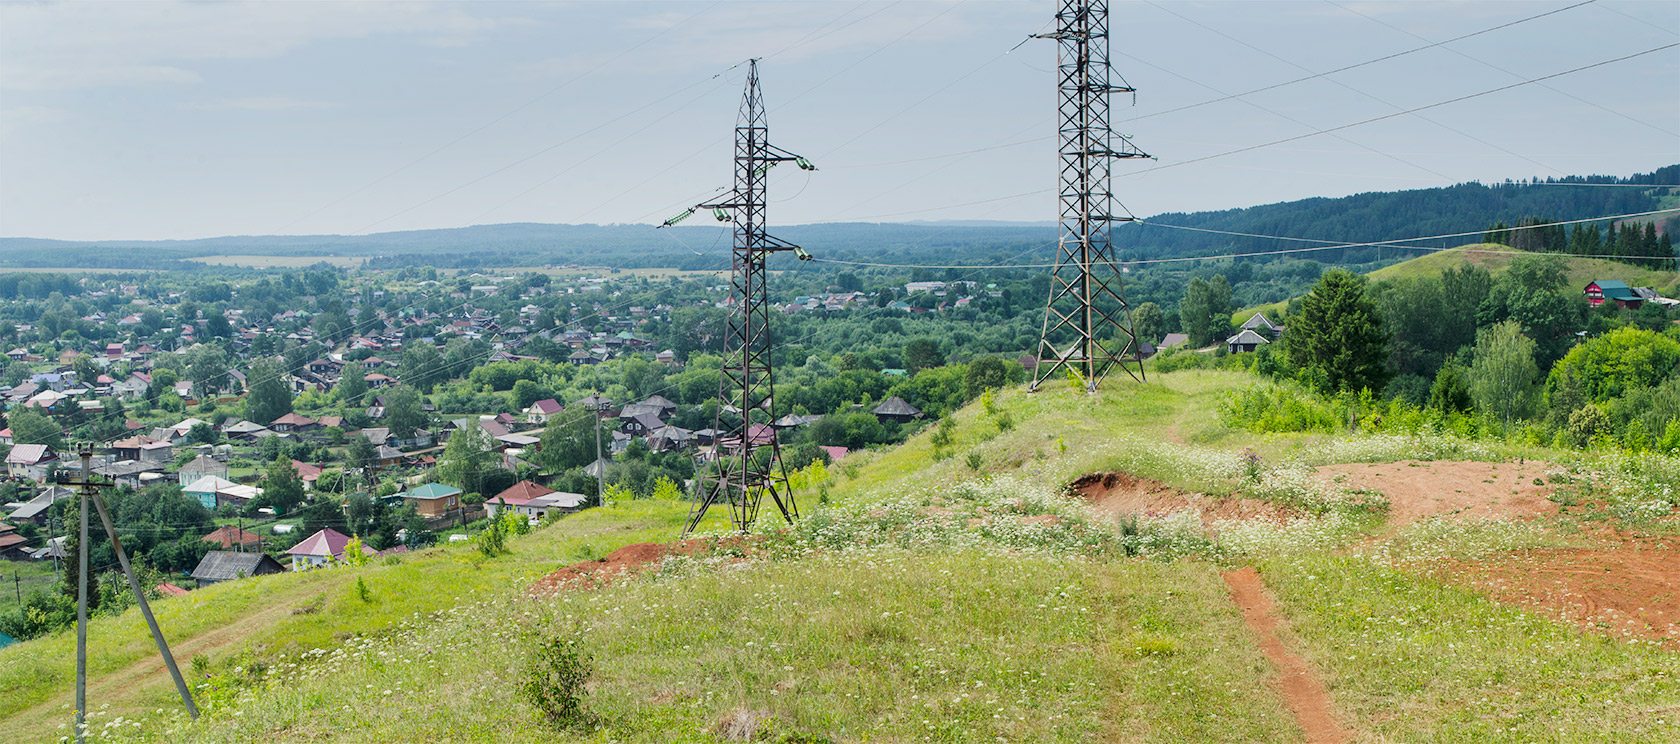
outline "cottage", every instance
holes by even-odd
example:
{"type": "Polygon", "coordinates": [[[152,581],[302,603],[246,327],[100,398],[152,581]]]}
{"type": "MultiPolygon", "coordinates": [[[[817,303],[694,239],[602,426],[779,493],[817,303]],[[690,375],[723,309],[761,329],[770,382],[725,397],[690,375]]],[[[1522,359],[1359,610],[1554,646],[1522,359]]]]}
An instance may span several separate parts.
{"type": "Polygon", "coordinates": [[[1271,343],[1265,337],[1253,330],[1245,329],[1225,340],[1228,352],[1232,354],[1254,352],[1261,346],[1271,343]]]}
{"type": "Polygon", "coordinates": [[[1265,338],[1268,342],[1275,341],[1282,332],[1283,328],[1274,324],[1262,313],[1256,313],[1242,324],[1239,330],[1250,330],[1265,338]]]}
{"type": "Polygon", "coordinates": [[[40,444],[25,444],[14,446],[6,458],[7,472],[11,477],[41,482],[45,480],[49,471],[59,459],[49,446],[40,444]]]}
{"type": "Polygon", "coordinates": [[[259,545],[261,538],[255,533],[247,531],[235,526],[224,526],[201,538],[202,542],[212,543],[225,550],[259,545]]]}
{"type": "Polygon", "coordinates": [[[535,402],[524,410],[528,422],[532,424],[546,424],[551,417],[564,411],[564,406],[551,397],[535,402]]]}
{"type": "Polygon", "coordinates": [[[553,493],[554,490],[528,480],[523,480],[498,493],[485,502],[485,507],[489,516],[494,517],[498,515],[502,509],[515,509],[538,497],[553,493]]]}
{"type": "Polygon", "coordinates": [[[53,485],[48,487],[28,501],[18,505],[6,518],[13,523],[29,522],[38,525],[44,525],[47,520],[49,506],[59,500],[73,497],[76,492],[61,486],[53,485]]]}
{"type": "Polygon", "coordinates": [[[443,516],[460,506],[461,489],[437,483],[430,483],[397,495],[404,499],[415,501],[418,513],[423,516],[434,517],[443,516]]]}
{"type": "Polygon", "coordinates": [[[282,433],[302,433],[321,429],[319,422],[314,419],[294,413],[289,413],[276,419],[268,425],[271,430],[282,433]]]}
{"type": "Polygon", "coordinates": [[[226,481],[230,475],[227,465],[207,455],[200,455],[186,465],[180,468],[178,472],[178,480],[182,485],[189,484],[208,476],[213,476],[226,481]]]}
{"type": "Polygon", "coordinates": [[[652,434],[666,425],[656,415],[649,413],[643,413],[625,420],[621,415],[621,431],[626,434],[637,436],[644,436],[652,434]]]}
{"type": "Polygon", "coordinates": [[[923,417],[923,413],[899,397],[894,396],[886,399],[870,412],[883,422],[891,421],[899,423],[906,423],[923,417]]]}
{"type": "Polygon", "coordinates": [[[575,512],[588,502],[588,497],[580,494],[561,492],[551,492],[551,493],[532,499],[516,509],[521,513],[533,520],[540,520],[545,518],[551,513],[566,513],[575,512]]]}
{"type": "Polygon", "coordinates": [[[208,509],[215,509],[224,505],[230,505],[236,508],[242,508],[263,493],[261,488],[243,485],[212,475],[208,475],[183,486],[182,491],[183,495],[195,498],[208,509]]]}
{"type": "Polygon", "coordinates": [[[1637,309],[1642,306],[1646,298],[1635,291],[1624,282],[1617,280],[1597,280],[1587,284],[1583,291],[1590,305],[1597,307],[1608,301],[1614,301],[1620,309],[1637,309]]]}
{"type": "Polygon", "coordinates": [[[1187,345],[1189,340],[1188,335],[1183,333],[1170,333],[1165,335],[1161,341],[1155,346],[1162,351],[1172,348],[1187,345]]]}
{"type": "Polygon", "coordinates": [[[252,552],[238,552],[218,550],[208,552],[191,573],[191,577],[202,587],[223,581],[232,580],[261,575],[283,573],[286,569],[272,557],[264,553],[252,552]]]}
{"type": "MultiPolygon", "coordinates": [[[[285,553],[292,558],[291,570],[299,571],[326,565],[331,562],[343,560],[346,548],[352,538],[331,528],[324,528],[300,542],[285,553]]],[[[372,548],[362,544],[362,554],[370,556],[377,554],[372,548]]]]}

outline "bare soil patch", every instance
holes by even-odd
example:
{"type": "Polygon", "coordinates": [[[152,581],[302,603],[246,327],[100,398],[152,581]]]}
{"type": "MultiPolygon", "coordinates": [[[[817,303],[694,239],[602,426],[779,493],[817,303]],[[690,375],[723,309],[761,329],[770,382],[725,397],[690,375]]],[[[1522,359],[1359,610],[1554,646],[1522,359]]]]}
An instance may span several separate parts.
{"type": "Polygon", "coordinates": [[[1542,549],[1500,555],[1476,561],[1450,561],[1437,564],[1428,570],[1430,576],[1483,592],[1491,597],[1588,630],[1615,636],[1660,641],[1671,647],[1680,648],[1680,549],[1664,544],[1606,544],[1589,548],[1542,549]]]}
{"type": "Polygon", "coordinates": [[[1557,513],[1557,505],[1548,499],[1552,487],[1535,483],[1544,480],[1548,464],[1536,461],[1524,464],[1508,463],[1426,461],[1400,461],[1389,463],[1365,463],[1324,466],[1316,469],[1319,476],[1344,489],[1367,489],[1383,493],[1390,501],[1389,521],[1392,525],[1403,526],[1431,516],[1450,514],[1470,518],[1533,518],[1557,513]]]}
{"type": "Polygon", "coordinates": [[[1310,665],[1283,641],[1279,633],[1285,621],[1274,612],[1273,602],[1256,570],[1251,566],[1222,574],[1230,591],[1232,601],[1239,606],[1246,624],[1258,637],[1261,650],[1279,670],[1276,686],[1286,705],[1294,715],[1309,744],[1336,744],[1350,739],[1335,717],[1333,704],[1324,685],[1310,665]]]}
{"type": "Polygon", "coordinates": [[[672,546],[658,543],[632,543],[616,550],[599,560],[581,562],[553,571],[537,581],[527,592],[535,597],[555,594],[564,589],[582,586],[602,586],[616,579],[635,572],[669,554],[672,546]]]}
{"type": "Polygon", "coordinates": [[[623,546],[601,559],[576,563],[553,571],[537,581],[527,592],[532,596],[549,596],[565,589],[602,587],[620,578],[634,575],[646,567],[672,555],[695,557],[720,554],[741,561],[757,549],[757,539],[732,537],[723,539],[699,538],[670,543],[634,543],[623,546]]]}
{"type": "Polygon", "coordinates": [[[1258,519],[1282,521],[1298,515],[1294,510],[1255,499],[1236,497],[1217,497],[1185,491],[1154,480],[1122,472],[1115,471],[1086,474],[1070,484],[1070,490],[1083,496],[1099,511],[1117,515],[1162,516],[1188,510],[1196,511],[1205,519],[1230,519],[1235,520],[1258,519]]]}

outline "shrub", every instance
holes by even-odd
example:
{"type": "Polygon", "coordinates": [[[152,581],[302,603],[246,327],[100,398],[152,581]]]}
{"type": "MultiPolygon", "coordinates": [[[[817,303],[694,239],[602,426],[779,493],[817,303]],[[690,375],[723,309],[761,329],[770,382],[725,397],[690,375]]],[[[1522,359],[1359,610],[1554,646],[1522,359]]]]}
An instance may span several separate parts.
{"type": "Polygon", "coordinates": [[[527,701],[541,713],[548,722],[562,729],[578,729],[586,726],[593,720],[585,705],[586,686],[593,673],[592,661],[584,652],[578,639],[570,637],[544,636],[537,640],[526,664],[520,690],[527,701]]]}

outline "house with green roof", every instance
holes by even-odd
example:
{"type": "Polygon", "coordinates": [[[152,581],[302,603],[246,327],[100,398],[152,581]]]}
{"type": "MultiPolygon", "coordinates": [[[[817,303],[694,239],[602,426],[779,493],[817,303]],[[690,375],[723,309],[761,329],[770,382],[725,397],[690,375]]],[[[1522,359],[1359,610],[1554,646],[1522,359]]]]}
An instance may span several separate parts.
{"type": "Polygon", "coordinates": [[[461,489],[437,483],[428,483],[417,488],[395,495],[404,499],[413,500],[420,515],[430,517],[443,516],[460,506],[461,489]]]}
{"type": "Polygon", "coordinates": [[[1643,303],[1645,298],[1624,282],[1619,280],[1596,280],[1586,285],[1583,292],[1590,304],[1595,307],[1602,305],[1605,301],[1614,301],[1620,309],[1638,309],[1643,303]]]}

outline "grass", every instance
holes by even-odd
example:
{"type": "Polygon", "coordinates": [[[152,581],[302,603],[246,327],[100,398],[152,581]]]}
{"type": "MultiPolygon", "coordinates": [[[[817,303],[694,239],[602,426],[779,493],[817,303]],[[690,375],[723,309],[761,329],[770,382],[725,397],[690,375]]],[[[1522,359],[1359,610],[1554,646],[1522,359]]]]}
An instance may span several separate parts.
{"type": "Polygon", "coordinates": [[[1308,659],[1318,667],[1338,708],[1374,741],[1491,742],[1651,742],[1680,740],[1680,655],[1650,646],[1588,634],[1485,599],[1481,595],[1352,557],[1319,554],[1260,563],[1267,584],[1276,592],[1308,659]]]}
{"type": "MultiPolygon", "coordinates": [[[[1055,383],[1035,394],[1004,390],[995,401],[1014,424],[1005,428],[978,403],[956,413],[950,444],[936,447],[931,427],[900,447],[855,453],[831,468],[828,482],[799,493],[804,520],[788,531],[764,521],[760,556],[743,562],[725,554],[669,560],[645,577],[536,600],[522,593],[532,580],[559,565],[601,556],[626,542],[670,540],[685,516],[685,504],[635,500],[585,512],[513,542],[511,555],[483,560],[469,544],[424,551],[401,562],[230,582],[156,604],[179,658],[206,657],[195,677],[208,716],[188,726],[134,613],[93,624],[98,710],[94,726],[138,741],[349,740],[712,742],[718,723],[731,715],[758,719],[763,741],[1010,741],[1293,742],[1303,737],[1271,685],[1275,674],[1226,592],[1220,570],[1256,563],[1289,623],[1284,638],[1317,668],[1346,727],[1371,741],[1654,741],[1675,739],[1680,655],[1575,630],[1410,572],[1419,564],[1569,543],[1555,525],[1431,522],[1385,531],[1380,495],[1343,493],[1310,478],[1310,464],[1415,459],[1494,459],[1563,453],[1441,436],[1251,435],[1222,426],[1216,404],[1252,379],[1236,371],[1182,371],[1140,383],[1111,379],[1098,397],[1055,383]],[[1124,528],[1056,493],[1080,473],[1117,468],[1205,494],[1242,493],[1300,509],[1303,516],[1287,522],[1204,522],[1191,513],[1145,519],[1124,528]],[[529,648],[542,635],[578,636],[594,660],[593,728],[555,732],[517,692],[529,648]],[[1247,471],[1243,449],[1262,453],[1258,472],[1247,471]]],[[[68,719],[69,633],[0,653],[0,716],[10,737],[51,740],[68,719]]],[[[1671,459],[1605,464],[1574,457],[1571,478],[1608,503],[1642,504],[1680,484],[1680,467],[1671,459]]]]}
{"type": "Polygon", "coordinates": [[[302,739],[330,734],[351,740],[714,742],[707,732],[730,711],[756,711],[779,741],[1088,741],[1140,735],[1163,741],[1298,741],[1277,701],[1248,694],[1261,680],[1264,661],[1253,649],[1216,573],[1204,564],[1090,563],[962,550],[930,553],[878,548],[827,554],[806,560],[762,562],[737,570],[679,573],[603,591],[482,603],[417,626],[417,633],[360,644],[318,673],[291,679],[267,694],[232,701],[179,740],[221,742],[270,736],[277,730],[302,739]],[[519,649],[528,633],[577,633],[595,660],[596,677],[587,702],[600,728],[558,736],[512,691],[522,660],[517,652],[485,655],[484,648],[519,649]]]}
{"type": "MultiPolygon", "coordinates": [[[[1517,256],[1509,254],[1478,253],[1461,250],[1480,248],[1496,250],[1510,250],[1507,246],[1477,243],[1429,254],[1388,266],[1366,274],[1371,281],[1438,276],[1448,269],[1471,265],[1485,267],[1496,277],[1504,272],[1517,256]]],[[[1596,279],[1621,279],[1631,286],[1648,286],[1667,296],[1680,295],[1680,272],[1645,268],[1629,263],[1596,258],[1566,258],[1566,278],[1570,287],[1577,289],[1596,279]]],[[[1275,322],[1288,302],[1282,301],[1240,310],[1232,316],[1233,324],[1240,325],[1257,312],[1264,313],[1275,322]]]]}
{"type": "MultiPolygon", "coordinates": [[[[398,564],[369,566],[361,572],[381,601],[369,605],[351,599],[354,576],[348,571],[315,571],[226,582],[154,603],[155,612],[178,660],[203,652],[218,658],[243,649],[277,650],[336,646],[344,637],[377,632],[416,612],[427,612],[527,584],[543,573],[586,556],[602,555],[629,542],[668,540],[679,531],[686,512],[682,505],[642,500],[584,512],[522,541],[520,551],[492,562],[480,560],[471,544],[439,547],[413,554],[398,564]],[[447,596],[437,593],[440,586],[450,587],[447,596]]],[[[0,715],[10,732],[32,732],[43,737],[66,719],[74,677],[74,631],[68,631],[7,649],[0,657],[0,715]]],[[[141,707],[179,706],[167,677],[150,668],[157,651],[138,612],[131,612],[90,622],[90,697],[141,707]]]]}

